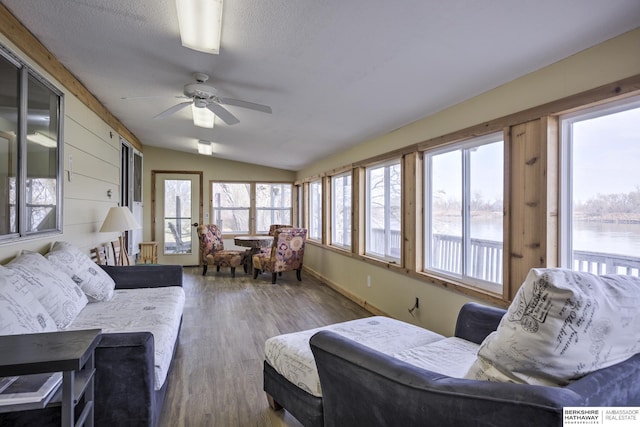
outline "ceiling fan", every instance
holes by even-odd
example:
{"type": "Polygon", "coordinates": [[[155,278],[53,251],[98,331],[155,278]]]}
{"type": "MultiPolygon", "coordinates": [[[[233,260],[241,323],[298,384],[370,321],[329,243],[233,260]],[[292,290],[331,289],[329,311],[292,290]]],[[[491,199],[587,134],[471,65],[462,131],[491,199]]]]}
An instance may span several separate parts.
{"type": "Polygon", "coordinates": [[[237,99],[222,97],[218,97],[216,88],[206,83],[209,78],[208,74],[200,73],[194,73],[193,76],[196,82],[185,84],[183,90],[184,96],[177,97],[191,100],[179,103],[156,115],[152,119],[162,119],[170,116],[192,104],[196,108],[206,108],[228,125],[233,125],[239,123],[239,119],[226,109],[222,105],[230,105],[266,113],[272,113],[272,109],[268,106],[237,99]]]}

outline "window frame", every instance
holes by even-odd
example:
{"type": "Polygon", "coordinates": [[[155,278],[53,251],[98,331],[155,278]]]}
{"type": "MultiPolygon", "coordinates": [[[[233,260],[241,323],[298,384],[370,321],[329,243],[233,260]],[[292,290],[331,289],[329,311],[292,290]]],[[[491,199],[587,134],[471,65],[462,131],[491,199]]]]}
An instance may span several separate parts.
{"type": "Polygon", "coordinates": [[[405,207],[403,201],[404,181],[403,177],[404,171],[404,164],[402,156],[400,156],[369,164],[364,166],[364,228],[363,232],[364,236],[364,240],[363,255],[378,260],[391,264],[402,265],[403,247],[402,236],[404,224],[404,220],[403,216],[405,207]],[[388,173],[390,166],[397,166],[400,168],[399,177],[399,183],[400,187],[399,192],[400,203],[399,208],[400,226],[399,235],[400,233],[399,255],[396,257],[389,254],[390,248],[387,247],[388,243],[388,237],[385,232],[385,244],[384,254],[373,252],[369,249],[369,242],[372,241],[370,228],[371,212],[371,190],[369,185],[370,181],[370,172],[375,169],[384,168],[384,181],[385,189],[384,193],[385,203],[385,218],[384,216],[385,229],[390,231],[390,216],[387,209],[390,205],[391,193],[388,187],[392,186],[388,173]]]}
{"type": "Polygon", "coordinates": [[[14,206],[17,211],[15,218],[17,222],[16,231],[0,235],[0,244],[58,234],[63,233],[63,207],[64,203],[63,194],[64,126],[64,93],[7,48],[0,44],[0,57],[15,67],[18,75],[18,110],[16,142],[17,169],[15,177],[16,196],[16,203],[12,205],[8,203],[8,207],[14,206]],[[30,78],[49,90],[57,99],[56,106],[57,121],[55,125],[56,135],[55,183],[56,187],[55,191],[56,203],[53,208],[56,216],[55,227],[40,231],[34,231],[28,230],[27,223],[29,219],[27,215],[28,205],[34,205],[27,203],[26,184],[29,179],[38,179],[38,177],[28,178],[27,173],[27,163],[28,159],[27,144],[27,118],[29,107],[29,82],[30,78]]]}
{"type": "MultiPolygon", "coordinates": [[[[250,182],[222,181],[210,181],[210,202],[211,218],[210,222],[217,225],[223,234],[229,234],[224,232],[222,227],[219,226],[216,218],[224,212],[242,211],[247,213],[247,227],[246,234],[250,234],[251,230],[251,211],[252,187],[250,182]],[[217,207],[214,204],[215,195],[214,186],[216,185],[248,185],[249,195],[249,206],[217,207]]],[[[236,230],[231,234],[245,234],[245,230],[236,230]]]]}
{"type": "Polygon", "coordinates": [[[573,229],[572,225],[573,211],[573,162],[574,158],[572,126],[574,123],[623,112],[628,110],[640,108],[640,93],[632,96],[619,99],[606,101],[569,112],[558,116],[560,137],[560,150],[559,173],[560,177],[559,188],[559,208],[558,257],[559,267],[574,270],[573,249],[573,229]]]}
{"type": "MultiPolygon", "coordinates": [[[[502,142],[503,174],[502,172],[503,211],[506,200],[505,184],[507,171],[506,155],[507,141],[503,131],[495,131],[486,134],[453,142],[431,149],[423,151],[423,201],[424,205],[422,247],[423,252],[422,273],[456,282],[482,293],[499,296],[503,295],[507,276],[506,265],[503,261],[507,237],[502,233],[502,255],[497,258],[501,265],[501,283],[484,280],[470,275],[469,259],[471,248],[471,180],[471,149],[495,143],[502,142]],[[461,204],[462,208],[461,219],[461,274],[433,267],[431,265],[433,231],[432,226],[433,199],[432,160],[434,156],[455,152],[461,150],[461,180],[462,186],[461,193],[462,197],[461,204]]],[[[505,229],[504,217],[501,229],[505,229]]]]}
{"type": "MultiPolygon", "coordinates": [[[[222,232],[224,236],[253,235],[258,233],[257,226],[257,215],[258,209],[256,199],[256,189],[258,185],[287,185],[291,187],[289,209],[288,207],[290,218],[293,220],[294,183],[283,181],[244,181],[222,180],[209,180],[209,204],[208,208],[210,221],[213,222],[216,210],[213,205],[213,184],[242,184],[249,185],[250,199],[250,204],[248,208],[246,207],[237,208],[233,207],[225,208],[221,210],[229,210],[248,209],[249,215],[249,230],[246,232],[232,232],[234,233],[222,232]]],[[[277,210],[286,210],[282,208],[277,208],[277,210]]],[[[266,233],[267,230],[261,230],[266,233]]]]}
{"type": "Polygon", "coordinates": [[[308,204],[308,213],[307,222],[308,233],[307,238],[312,241],[321,242],[323,241],[323,228],[324,224],[323,209],[323,199],[324,195],[323,186],[323,178],[318,178],[308,182],[308,198],[307,196],[308,204]],[[317,186],[319,193],[316,201],[314,201],[313,188],[317,186]],[[312,227],[312,222],[317,219],[317,230],[312,227]],[[318,234],[314,234],[315,230],[318,234]]]}
{"type": "Polygon", "coordinates": [[[330,228],[331,226],[330,240],[329,244],[333,247],[342,250],[350,252],[353,245],[352,220],[353,214],[353,174],[351,168],[349,170],[329,177],[331,194],[330,203],[330,228]],[[336,223],[336,189],[334,184],[336,179],[344,179],[349,178],[349,191],[345,192],[345,185],[342,186],[343,203],[342,208],[343,224],[349,224],[342,227],[343,235],[350,237],[346,243],[336,243],[335,234],[337,230],[336,223]],[[344,199],[348,196],[349,200],[349,207],[345,212],[344,203],[344,199]]]}
{"type": "MultiPolygon", "coordinates": [[[[293,224],[294,187],[292,183],[268,182],[255,182],[256,195],[255,200],[256,200],[255,207],[255,227],[256,233],[266,233],[270,230],[268,226],[264,229],[259,229],[258,224],[259,212],[281,212],[288,211],[289,219],[288,221],[283,219],[272,219],[271,224],[293,224]],[[258,206],[257,199],[257,187],[261,185],[267,185],[272,187],[275,186],[283,187],[287,185],[289,186],[289,200],[288,207],[264,207],[258,206]]],[[[284,197],[280,200],[285,201],[284,197]]],[[[284,188],[282,188],[283,192],[284,188]]]]}

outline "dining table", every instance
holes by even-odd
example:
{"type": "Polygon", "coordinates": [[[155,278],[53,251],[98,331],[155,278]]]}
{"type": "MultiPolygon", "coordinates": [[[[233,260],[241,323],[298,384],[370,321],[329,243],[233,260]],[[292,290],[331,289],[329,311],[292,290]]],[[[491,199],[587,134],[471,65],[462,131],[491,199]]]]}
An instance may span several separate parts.
{"type": "Polygon", "coordinates": [[[244,266],[245,272],[252,273],[252,261],[253,255],[259,253],[262,248],[269,247],[273,244],[273,236],[265,235],[245,235],[243,236],[236,236],[233,243],[237,246],[248,247],[248,253],[244,260],[244,266]]]}

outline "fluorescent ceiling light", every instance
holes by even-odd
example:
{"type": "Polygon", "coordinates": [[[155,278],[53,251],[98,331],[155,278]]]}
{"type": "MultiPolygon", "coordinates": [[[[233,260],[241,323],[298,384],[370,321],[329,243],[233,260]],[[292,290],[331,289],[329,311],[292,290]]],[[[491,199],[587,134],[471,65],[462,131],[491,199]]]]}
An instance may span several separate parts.
{"type": "Polygon", "coordinates": [[[214,128],[214,119],[215,115],[208,108],[204,107],[197,107],[195,101],[192,105],[193,122],[195,126],[206,128],[214,128]]]}
{"type": "Polygon", "coordinates": [[[208,155],[212,155],[213,153],[211,143],[210,141],[200,140],[198,142],[198,153],[201,154],[208,155]]]}
{"type": "Polygon", "coordinates": [[[222,0],[176,0],[177,13],[182,45],[191,49],[206,53],[215,54],[219,54],[221,32],[222,0]]]}
{"type": "Polygon", "coordinates": [[[57,148],[57,141],[54,139],[44,134],[39,132],[35,132],[34,134],[27,134],[27,140],[38,144],[48,148],[57,148]]]}

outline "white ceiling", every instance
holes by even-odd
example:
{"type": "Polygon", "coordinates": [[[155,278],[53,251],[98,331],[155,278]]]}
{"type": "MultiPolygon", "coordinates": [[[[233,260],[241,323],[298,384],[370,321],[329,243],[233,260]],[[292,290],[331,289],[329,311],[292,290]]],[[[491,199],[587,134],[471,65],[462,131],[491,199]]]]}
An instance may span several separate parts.
{"type": "Polygon", "coordinates": [[[181,47],[174,0],[1,0],[92,93],[146,145],[195,153],[198,139],[212,140],[216,157],[296,170],[324,157],[417,120],[637,27],[640,22],[640,0],[544,0],[526,1],[500,0],[355,0],[343,1],[301,0],[224,0],[221,54],[212,56],[181,47]],[[241,122],[230,127],[218,120],[213,130],[194,127],[189,107],[164,120],[151,119],[157,114],[182,100],[171,97],[181,95],[183,85],[192,81],[192,72],[207,72],[220,95],[272,106],[272,115],[234,107],[227,107],[241,122]],[[122,97],[161,95],[167,98],[122,99],[122,97]]]}

